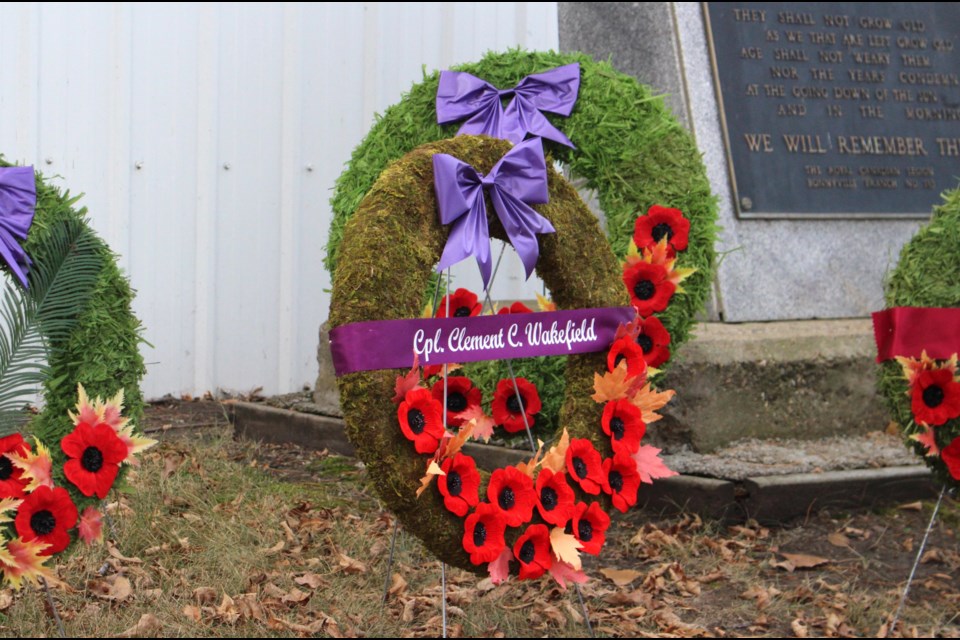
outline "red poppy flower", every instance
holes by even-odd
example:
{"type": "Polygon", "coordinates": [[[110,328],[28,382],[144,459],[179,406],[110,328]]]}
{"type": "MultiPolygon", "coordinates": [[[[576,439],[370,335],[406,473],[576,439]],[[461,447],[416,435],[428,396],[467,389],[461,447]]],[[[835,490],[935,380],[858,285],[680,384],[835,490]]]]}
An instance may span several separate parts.
{"type": "Polygon", "coordinates": [[[637,503],[637,494],[640,484],[640,478],[635,460],[626,453],[617,453],[614,457],[603,461],[603,491],[612,496],[613,506],[623,513],[637,503]]]}
{"type": "Polygon", "coordinates": [[[627,366],[628,377],[645,376],[647,366],[642,349],[635,341],[631,340],[629,336],[624,336],[614,341],[611,345],[607,358],[608,371],[614,371],[621,361],[626,360],[627,366]]]}
{"type": "Polygon", "coordinates": [[[535,524],[528,527],[521,537],[514,543],[513,552],[520,564],[519,579],[534,579],[540,577],[550,569],[553,563],[548,526],[540,524],[535,524]]]}
{"type": "Polygon", "coordinates": [[[956,480],[960,481],[960,437],[957,437],[948,445],[941,450],[941,458],[947,467],[949,474],[956,480]]]}
{"type": "Polygon", "coordinates": [[[953,378],[952,372],[946,368],[921,371],[912,386],[912,400],[911,407],[915,420],[919,423],[937,426],[960,416],[960,382],[956,382],[953,378]]]}
{"type": "Polygon", "coordinates": [[[472,563],[478,565],[491,562],[497,558],[506,546],[504,538],[505,526],[503,512],[497,507],[489,503],[480,503],[474,512],[466,518],[463,542],[464,549],[468,552],[472,563]]]}
{"type": "Polygon", "coordinates": [[[614,452],[629,455],[635,454],[639,450],[641,440],[645,433],[645,424],[642,418],[642,411],[629,401],[625,399],[606,402],[602,418],[603,432],[610,436],[614,452]]]}
{"type": "Polygon", "coordinates": [[[636,219],[633,239],[636,246],[640,249],[654,245],[666,236],[669,246],[676,250],[685,250],[688,246],[690,223],[680,210],[665,207],[658,205],[652,205],[646,215],[640,216],[636,219]]]}
{"type": "Polygon", "coordinates": [[[499,381],[491,407],[493,418],[496,424],[500,425],[509,433],[516,433],[525,430],[524,414],[526,416],[526,425],[532,428],[535,422],[535,415],[541,411],[541,402],[536,386],[523,378],[516,378],[516,385],[520,393],[519,401],[512,379],[504,379],[499,381]]]}
{"type": "Polygon", "coordinates": [[[487,489],[487,499],[502,511],[506,525],[512,527],[516,527],[530,520],[537,498],[534,488],[532,479],[514,466],[497,469],[493,472],[490,478],[487,489]]]}
{"type": "MultiPolygon", "coordinates": [[[[470,378],[447,376],[447,427],[459,427],[466,421],[462,416],[464,412],[470,409],[479,407],[482,399],[482,393],[480,389],[474,386],[470,378]]],[[[442,404],[444,397],[444,380],[440,379],[432,387],[433,398],[442,404]]]]}
{"type": "Polygon", "coordinates": [[[0,439],[0,498],[21,498],[25,496],[24,487],[28,484],[22,477],[22,471],[13,465],[9,454],[23,456],[30,451],[30,446],[18,432],[0,439]]]}
{"type": "Polygon", "coordinates": [[[398,408],[398,418],[403,434],[410,440],[414,442],[416,451],[421,454],[434,454],[445,431],[442,421],[442,404],[434,399],[430,391],[421,387],[417,387],[407,392],[403,401],[398,408]]]}
{"type": "Polygon", "coordinates": [[[576,505],[572,522],[568,532],[573,534],[582,545],[581,551],[593,555],[598,555],[605,541],[605,535],[610,523],[610,518],[597,502],[588,505],[582,502],[576,505]]]}
{"type": "Polygon", "coordinates": [[[40,554],[48,556],[64,550],[70,543],[69,529],[75,526],[79,515],[66,489],[59,487],[52,489],[44,485],[39,487],[27,495],[17,512],[15,527],[18,534],[24,541],[36,540],[49,546],[40,554]]]}
{"type": "Polygon", "coordinates": [[[589,439],[571,439],[566,454],[566,467],[571,477],[579,484],[581,489],[592,496],[600,493],[603,481],[601,456],[589,439]]]}
{"type": "Polygon", "coordinates": [[[479,503],[479,493],[480,478],[474,459],[462,453],[457,453],[454,457],[445,459],[441,467],[446,475],[438,476],[438,488],[444,499],[444,504],[447,509],[460,517],[464,517],[470,509],[479,503]]]}
{"type": "Polygon", "coordinates": [[[636,342],[641,348],[648,367],[658,367],[671,358],[668,346],[671,340],[670,334],[664,327],[661,321],[654,315],[647,318],[639,320],[639,332],[636,338],[636,342]]]}
{"type": "Polygon", "coordinates": [[[72,483],[86,496],[96,496],[102,500],[106,497],[120,469],[120,465],[127,456],[129,450],[110,425],[103,423],[92,426],[81,421],[73,431],[62,439],[61,448],[68,458],[64,466],[64,472],[68,480],[72,483]]]}
{"type": "Polygon", "coordinates": [[[573,515],[575,497],[572,488],[566,483],[566,474],[562,472],[554,473],[551,469],[543,468],[538,475],[536,483],[537,507],[541,516],[546,522],[563,528],[573,515]]]}
{"type": "Polygon", "coordinates": [[[449,298],[450,317],[468,317],[480,315],[482,308],[482,304],[480,303],[476,294],[464,288],[459,288],[451,295],[443,297],[436,311],[435,317],[439,318],[443,318],[447,317],[447,299],[449,298]]]}
{"type": "Polygon", "coordinates": [[[527,313],[531,313],[534,311],[521,302],[517,301],[508,307],[503,307],[498,310],[498,315],[508,314],[527,313]]]}
{"type": "Polygon", "coordinates": [[[669,275],[665,266],[661,264],[653,264],[642,261],[638,261],[624,267],[623,279],[631,298],[631,302],[640,316],[646,318],[657,312],[663,311],[667,306],[676,289],[676,285],[669,280],[669,275]]]}

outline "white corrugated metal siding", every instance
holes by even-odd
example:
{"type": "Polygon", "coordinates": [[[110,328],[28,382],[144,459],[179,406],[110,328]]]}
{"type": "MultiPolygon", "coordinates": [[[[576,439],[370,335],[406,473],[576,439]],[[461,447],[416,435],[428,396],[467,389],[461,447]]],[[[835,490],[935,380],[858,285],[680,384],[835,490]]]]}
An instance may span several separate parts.
{"type": "MultiPolygon", "coordinates": [[[[0,16],[0,150],[8,159],[34,165],[73,193],[82,192],[95,227],[117,253],[138,294],[134,308],[146,326],[147,396],[218,389],[247,390],[260,385],[269,393],[292,391],[314,379],[318,327],[328,314],[330,281],[322,265],[330,216],[328,201],[334,181],[377,113],[393,103],[427,70],[478,59],[484,52],[518,46],[533,49],[557,48],[557,3],[253,4],[1,3],[0,16]]],[[[530,294],[515,275],[502,283],[501,296],[530,294]]],[[[456,280],[476,286],[472,276],[456,280]]]]}

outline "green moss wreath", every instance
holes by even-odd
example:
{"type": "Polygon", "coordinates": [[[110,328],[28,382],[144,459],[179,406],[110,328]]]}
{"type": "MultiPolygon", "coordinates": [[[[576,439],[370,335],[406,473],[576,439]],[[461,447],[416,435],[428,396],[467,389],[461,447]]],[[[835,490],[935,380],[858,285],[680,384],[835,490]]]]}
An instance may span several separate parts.
{"type": "MultiPolygon", "coordinates": [[[[67,413],[77,405],[77,384],[82,383],[91,396],[111,397],[120,389],[125,390],[125,415],[136,423],[143,415],[143,402],[139,384],[145,369],[138,347],[140,342],[140,323],[131,311],[133,292],[116,264],[116,256],[88,225],[85,208],[76,208],[78,198],[61,192],[36,173],[36,208],[33,223],[22,246],[33,262],[28,273],[29,288],[25,290],[11,282],[4,295],[2,311],[6,326],[0,333],[0,399],[6,412],[0,436],[23,427],[23,420],[10,412],[10,406],[24,390],[43,384],[44,408],[24,429],[49,447],[52,458],[55,484],[70,488],[78,508],[98,502],[75,491],[62,473],[65,456],[58,443],[75,428],[67,413]],[[28,364],[39,356],[44,362],[28,364]]],[[[10,166],[0,158],[0,166],[10,166]]]]}
{"type": "MultiPolygon", "coordinates": [[[[572,149],[544,140],[545,150],[569,167],[573,175],[585,180],[587,188],[596,190],[606,218],[607,235],[615,256],[623,259],[632,235],[634,220],[655,203],[682,210],[691,223],[689,245],[679,264],[697,270],[684,284],[687,294],[675,297],[665,312],[657,314],[670,334],[674,350],[687,340],[697,312],[704,307],[712,280],[716,226],[716,199],[712,196],[700,154],[691,135],[677,121],[650,88],[617,71],[607,62],[598,62],[580,53],[528,52],[515,50],[504,53],[488,53],[481,61],[453,68],[473,74],[501,88],[512,87],[527,75],[576,62],[581,66],[581,82],[576,106],[569,118],[546,114],[551,123],[565,133],[578,148],[572,149]]],[[[454,136],[461,123],[439,126],[436,122],[435,99],[440,73],[434,72],[412,87],[399,103],[387,109],[353,153],[348,167],[338,179],[332,201],[334,213],[328,240],[326,264],[332,274],[341,259],[344,227],[387,165],[422,144],[454,136]]]]}
{"type": "MultiPolygon", "coordinates": [[[[433,184],[432,156],[436,153],[450,154],[486,173],[513,146],[507,141],[483,137],[464,136],[425,144],[393,163],[373,185],[345,227],[337,267],[334,273],[330,321],[332,327],[354,322],[419,317],[423,295],[446,242],[448,231],[438,220],[433,184]]],[[[379,493],[391,511],[443,561],[476,573],[485,569],[471,564],[462,544],[464,521],[447,511],[438,492],[427,492],[417,500],[416,491],[424,474],[424,460],[417,456],[397,425],[397,408],[391,399],[398,370],[350,373],[338,379],[346,430],[379,493]]],[[[535,208],[554,225],[557,233],[540,236],[540,256],[537,269],[562,309],[626,305],[628,298],[620,277],[620,268],[595,219],[571,185],[552,169],[548,170],[550,203],[535,208]]],[[[567,360],[566,395],[561,421],[573,438],[590,438],[599,451],[610,447],[599,428],[602,408],[590,399],[594,372],[606,370],[604,354],[573,355],[567,360]]],[[[491,237],[506,238],[496,214],[489,216],[491,237]]]]}
{"type": "MultiPolygon", "coordinates": [[[[887,280],[885,293],[887,307],[960,307],[960,189],[944,193],[943,204],[934,208],[933,217],[902,249],[898,264],[887,280]]],[[[922,456],[939,480],[953,487],[960,487],[960,481],[951,477],[941,456],[928,455],[927,446],[914,439],[927,431],[916,423],[911,406],[911,398],[902,367],[896,361],[890,360],[881,365],[879,373],[879,389],[887,404],[895,421],[899,424],[918,455],[922,456]]],[[[960,417],[932,428],[937,447],[941,450],[960,436],[960,417]]]]}

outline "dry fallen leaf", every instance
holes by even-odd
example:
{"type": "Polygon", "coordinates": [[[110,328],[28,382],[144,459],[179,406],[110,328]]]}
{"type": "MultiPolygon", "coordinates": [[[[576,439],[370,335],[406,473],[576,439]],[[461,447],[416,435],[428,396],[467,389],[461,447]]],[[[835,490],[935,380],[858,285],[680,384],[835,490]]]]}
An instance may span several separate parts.
{"type": "Polygon", "coordinates": [[[90,580],[87,583],[87,590],[97,597],[108,600],[115,601],[122,601],[131,597],[132,593],[132,588],[129,580],[125,577],[121,575],[112,575],[107,578],[90,580]]]}
{"type": "Polygon", "coordinates": [[[263,552],[264,555],[269,557],[278,553],[283,549],[286,543],[284,540],[281,540],[272,547],[268,549],[264,549],[263,552]]]}
{"type": "Polygon", "coordinates": [[[600,570],[600,573],[613,582],[616,586],[626,586],[638,578],[644,575],[642,572],[632,570],[612,569],[605,568],[600,570]]]}
{"type": "Polygon", "coordinates": [[[909,503],[900,505],[899,504],[898,509],[908,511],[922,511],[922,503],[919,501],[909,503]]]}
{"type": "Polygon", "coordinates": [[[218,591],[210,587],[199,587],[194,590],[192,595],[195,601],[200,605],[211,605],[215,604],[218,598],[218,591]]]}
{"type": "Polygon", "coordinates": [[[155,635],[161,630],[162,626],[158,618],[154,614],[146,613],[141,616],[137,624],[120,633],[117,637],[125,638],[138,637],[149,635],[155,635]]]}
{"type": "Polygon", "coordinates": [[[302,586],[307,586],[308,588],[315,589],[327,583],[319,574],[308,572],[299,577],[294,578],[294,582],[302,586]]]}
{"type": "Polygon", "coordinates": [[[834,532],[827,535],[828,542],[834,546],[842,548],[851,548],[851,544],[849,539],[843,532],[834,532]]]}
{"type": "Polygon", "coordinates": [[[367,569],[365,564],[342,553],[339,553],[339,568],[346,573],[366,573],[367,569]]]}
{"type": "Polygon", "coordinates": [[[232,625],[236,623],[240,616],[239,612],[233,599],[224,592],[222,601],[216,610],[216,618],[222,622],[232,625]]]}
{"type": "Polygon", "coordinates": [[[802,619],[796,619],[791,622],[791,628],[793,632],[795,637],[802,638],[808,637],[808,628],[806,624],[802,619]]]}
{"type": "Polygon", "coordinates": [[[123,562],[131,564],[142,564],[143,561],[137,557],[126,557],[120,552],[112,542],[108,541],[107,544],[107,548],[109,555],[123,562]]]}
{"type": "Polygon", "coordinates": [[[303,591],[297,588],[293,588],[281,598],[281,601],[286,604],[300,604],[309,599],[311,594],[303,591]]]}
{"type": "Polygon", "coordinates": [[[407,587],[407,581],[398,573],[394,573],[392,576],[392,580],[388,592],[388,596],[398,596],[403,594],[407,587]]]}
{"type": "Polygon", "coordinates": [[[805,554],[796,554],[781,552],[780,553],[785,559],[785,561],[774,563],[773,566],[784,569],[791,573],[796,569],[804,569],[817,567],[830,562],[830,560],[822,557],[805,554]]]}
{"type": "Polygon", "coordinates": [[[187,605],[183,607],[182,612],[185,616],[191,619],[195,622],[200,622],[201,618],[201,612],[200,608],[193,605],[187,605]]]}

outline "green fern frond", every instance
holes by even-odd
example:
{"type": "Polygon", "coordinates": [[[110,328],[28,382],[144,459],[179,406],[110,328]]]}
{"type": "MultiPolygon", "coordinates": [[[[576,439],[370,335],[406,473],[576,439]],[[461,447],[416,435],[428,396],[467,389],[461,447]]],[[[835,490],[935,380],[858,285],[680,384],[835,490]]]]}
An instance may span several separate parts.
{"type": "Polygon", "coordinates": [[[29,417],[23,410],[24,406],[49,378],[48,345],[67,339],[76,325],[77,318],[88,304],[103,263],[98,241],[88,227],[79,219],[67,219],[56,223],[34,248],[32,255],[33,264],[28,277],[30,286],[25,292],[11,282],[7,283],[0,309],[0,410],[0,436],[19,430],[29,417]]]}

